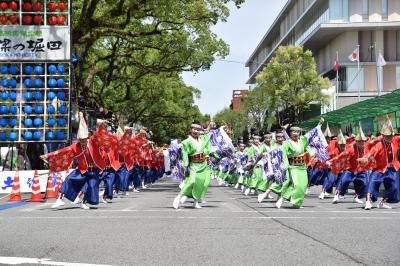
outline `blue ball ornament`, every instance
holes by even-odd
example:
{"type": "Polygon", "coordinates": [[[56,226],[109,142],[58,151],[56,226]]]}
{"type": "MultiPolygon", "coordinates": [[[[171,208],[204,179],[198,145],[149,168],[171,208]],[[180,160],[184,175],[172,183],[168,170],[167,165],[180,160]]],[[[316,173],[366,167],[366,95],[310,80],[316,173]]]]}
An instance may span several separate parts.
{"type": "Polygon", "coordinates": [[[0,127],[4,127],[7,126],[7,119],[3,118],[1,118],[0,121],[0,127]]]}
{"type": "Polygon", "coordinates": [[[51,91],[47,94],[47,98],[50,100],[53,100],[56,96],[55,92],[51,91]]]}
{"type": "Polygon", "coordinates": [[[9,70],[9,74],[16,75],[18,73],[18,69],[17,66],[13,65],[10,66],[8,72],[9,70]]]}
{"type": "Polygon", "coordinates": [[[14,127],[18,124],[18,120],[15,118],[11,118],[9,121],[9,125],[10,127],[14,127]]]}
{"type": "Polygon", "coordinates": [[[9,95],[10,94],[6,91],[2,91],[4,92],[1,92],[1,98],[4,102],[5,101],[8,99],[9,95]]]}
{"type": "Polygon", "coordinates": [[[55,137],[55,133],[51,131],[49,131],[48,133],[47,131],[46,138],[46,139],[51,140],[53,140],[55,137]]]}
{"type": "Polygon", "coordinates": [[[64,79],[61,78],[57,80],[57,85],[59,88],[63,88],[65,84],[65,83],[64,79]]]}
{"type": "Polygon", "coordinates": [[[4,87],[5,88],[9,86],[9,83],[7,79],[2,79],[1,83],[2,87],[4,87]]]}
{"type": "Polygon", "coordinates": [[[39,104],[35,106],[35,113],[38,114],[42,114],[44,111],[43,105],[42,105],[39,104]]]}
{"type": "Polygon", "coordinates": [[[49,64],[48,69],[49,74],[55,74],[57,70],[57,67],[54,65],[50,65],[49,64]]]}
{"type": "Polygon", "coordinates": [[[57,123],[60,127],[62,127],[66,125],[66,119],[62,118],[58,118],[57,123]]]}
{"type": "Polygon", "coordinates": [[[34,81],[34,84],[36,88],[44,87],[43,86],[43,82],[40,78],[36,78],[34,81]]]}
{"type": "Polygon", "coordinates": [[[7,136],[6,132],[0,132],[0,141],[3,141],[7,140],[7,136]]]}
{"type": "Polygon", "coordinates": [[[50,114],[54,114],[55,112],[55,107],[53,105],[49,105],[47,109],[47,113],[50,114]]]}
{"type": "Polygon", "coordinates": [[[8,112],[8,107],[5,105],[1,105],[0,108],[0,114],[7,114],[8,112]]]}
{"type": "Polygon", "coordinates": [[[57,82],[56,79],[52,78],[51,77],[48,81],[48,86],[52,88],[56,87],[57,86],[57,82]]]}
{"type": "Polygon", "coordinates": [[[40,91],[36,91],[34,94],[34,98],[38,101],[42,100],[43,98],[43,96],[41,92],[40,91]]]}
{"type": "Polygon", "coordinates": [[[23,94],[25,100],[29,101],[32,100],[32,92],[28,91],[25,91],[23,94]]]}
{"type": "Polygon", "coordinates": [[[8,74],[8,67],[6,65],[2,65],[0,68],[1,75],[2,74],[8,74]]]}
{"type": "Polygon", "coordinates": [[[47,122],[49,127],[53,127],[56,123],[56,119],[52,118],[48,118],[47,122]]]}
{"type": "Polygon", "coordinates": [[[23,137],[24,135],[24,139],[27,140],[31,140],[32,138],[32,134],[33,136],[32,132],[28,131],[25,131],[23,137]]]}
{"type": "Polygon", "coordinates": [[[64,132],[57,132],[57,138],[58,140],[62,140],[66,137],[65,136],[64,132]]]}
{"type": "Polygon", "coordinates": [[[13,105],[14,106],[10,106],[9,108],[9,112],[12,114],[17,114],[18,112],[18,107],[13,105]]]}
{"type": "Polygon", "coordinates": [[[41,132],[37,131],[36,130],[33,134],[33,138],[36,140],[40,140],[42,135],[41,132]]]}
{"type": "Polygon", "coordinates": [[[24,123],[25,127],[29,128],[32,127],[33,124],[32,119],[28,118],[24,120],[24,123]]]}
{"type": "Polygon", "coordinates": [[[68,110],[67,106],[63,105],[62,104],[59,108],[59,113],[64,114],[65,114],[69,111],[68,110]]]}
{"type": "Polygon", "coordinates": [[[33,86],[33,83],[31,79],[27,78],[24,80],[24,83],[25,87],[30,88],[33,86]]]}
{"type": "Polygon", "coordinates": [[[66,95],[65,96],[65,92],[61,91],[60,90],[57,94],[57,98],[60,100],[64,100],[66,95]]]}
{"type": "Polygon", "coordinates": [[[28,75],[32,74],[33,70],[32,66],[28,65],[24,67],[24,73],[28,75]]]}
{"type": "Polygon", "coordinates": [[[36,67],[35,65],[34,72],[36,75],[42,75],[43,73],[43,67],[39,65],[37,65],[36,67]]]}
{"type": "Polygon", "coordinates": [[[57,66],[57,71],[58,69],[59,74],[64,74],[65,70],[65,66],[60,64],[60,65],[57,66]]]}
{"type": "Polygon", "coordinates": [[[17,97],[17,93],[13,91],[9,93],[9,99],[12,101],[16,101],[17,97]]]}
{"type": "Polygon", "coordinates": [[[32,106],[28,105],[25,105],[24,108],[24,113],[27,114],[31,114],[32,112],[32,106]]]}
{"type": "Polygon", "coordinates": [[[41,118],[35,118],[33,124],[34,122],[34,126],[36,127],[39,127],[43,125],[43,122],[41,118]]]}
{"type": "Polygon", "coordinates": [[[17,84],[17,80],[15,79],[11,79],[8,81],[8,85],[12,88],[16,88],[17,84]]]}
{"type": "Polygon", "coordinates": [[[16,141],[18,137],[17,133],[15,132],[10,132],[9,137],[10,140],[12,141],[16,141]]]}

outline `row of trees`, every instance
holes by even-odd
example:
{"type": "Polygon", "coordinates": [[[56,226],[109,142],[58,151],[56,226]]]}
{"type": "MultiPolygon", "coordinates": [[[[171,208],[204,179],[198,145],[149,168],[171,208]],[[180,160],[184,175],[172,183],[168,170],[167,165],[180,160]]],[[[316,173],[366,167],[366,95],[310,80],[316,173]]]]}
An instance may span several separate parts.
{"type": "Polygon", "coordinates": [[[258,134],[269,131],[274,130],[277,126],[290,123],[293,124],[299,124],[303,119],[304,111],[307,110],[312,102],[316,102],[325,103],[329,100],[329,96],[323,93],[324,89],[328,89],[331,85],[329,80],[318,75],[316,69],[316,65],[311,51],[304,51],[301,46],[281,46],[277,50],[274,56],[263,70],[256,77],[258,86],[253,90],[249,91],[243,99],[244,108],[239,112],[235,112],[229,109],[225,109],[217,114],[214,118],[218,121],[224,120],[228,123],[238,125],[238,129],[234,132],[236,136],[242,136],[244,129],[252,128],[258,134]]]}
{"type": "Polygon", "coordinates": [[[84,104],[93,108],[105,107],[125,121],[132,123],[139,123],[152,129],[156,141],[163,142],[168,141],[168,137],[184,137],[192,121],[202,121],[207,119],[194,104],[194,98],[200,96],[199,90],[185,85],[180,76],[183,71],[201,71],[208,70],[216,57],[225,57],[228,53],[228,45],[211,31],[211,27],[217,23],[226,20],[229,15],[228,5],[232,2],[239,7],[244,0],[154,0],[73,0],[73,50],[79,59],[74,68],[74,79],[75,99],[84,99],[84,104]]]}

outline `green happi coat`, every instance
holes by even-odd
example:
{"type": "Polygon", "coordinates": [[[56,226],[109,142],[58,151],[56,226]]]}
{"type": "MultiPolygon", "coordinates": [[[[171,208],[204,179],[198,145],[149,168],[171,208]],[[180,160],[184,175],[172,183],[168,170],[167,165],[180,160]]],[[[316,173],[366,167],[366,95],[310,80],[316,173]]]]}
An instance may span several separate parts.
{"type": "MultiPolygon", "coordinates": [[[[258,165],[255,165],[253,169],[253,172],[251,177],[248,181],[247,186],[252,189],[254,189],[257,187],[258,183],[262,181],[263,180],[262,173],[262,169],[259,167],[255,167],[258,165]]],[[[260,157],[264,151],[264,149],[263,145],[261,145],[257,146],[253,144],[248,150],[249,161],[255,160],[255,156],[256,154],[258,155],[258,159],[260,159],[260,157]]]]}
{"type": "Polygon", "coordinates": [[[184,180],[184,186],[179,194],[194,198],[196,200],[203,198],[208,188],[211,178],[211,170],[207,162],[208,161],[198,162],[194,162],[190,161],[190,156],[191,156],[203,153],[206,157],[212,152],[212,148],[210,140],[210,135],[200,135],[197,142],[193,137],[190,136],[181,143],[184,166],[189,168],[190,173],[188,177],[184,180]]]}
{"type": "Polygon", "coordinates": [[[285,165],[287,178],[282,185],[281,196],[285,199],[290,201],[293,205],[299,207],[302,205],[307,187],[308,183],[307,171],[306,170],[306,165],[293,165],[289,164],[289,158],[292,157],[303,156],[306,151],[309,142],[306,136],[301,136],[296,144],[293,140],[287,140],[283,143],[282,147],[283,159],[285,165]]]}

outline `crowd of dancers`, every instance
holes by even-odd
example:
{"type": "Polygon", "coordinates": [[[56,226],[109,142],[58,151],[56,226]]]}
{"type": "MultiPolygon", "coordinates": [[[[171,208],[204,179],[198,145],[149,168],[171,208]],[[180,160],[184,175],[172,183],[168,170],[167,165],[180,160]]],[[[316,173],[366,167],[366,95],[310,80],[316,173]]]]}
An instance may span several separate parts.
{"type": "Polygon", "coordinates": [[[101,182],[105,185],[101,201],[105,203],[113,199],[113,194],[126,193],[130,189],[135,191],[167,174],[180,182],[180,191],[174,200],[172,205],[176,210],[190,198],[194,199],[193,208],[200,209],[205,198],[212,178],[217,178],[220,185],[229,185],[241,190],[246,196],[256,195],[260,204],[265,198],[272,199],[271,193],[277,194],[276,207],[280,209],[285,202],[289,202],[292,208],[301,208],[309,187],[321,185],[320,200],[333,194],[333,203],[339,203],[347,192],[351,183],[354,189],[354,203],[363,204],[365,209],[371,209],[373,201],[377,201],[377,208],[392,208],[388,203],[400,201],[399,173],[400,165],[399,136],[395,134],[389,117],[380,130],[380,136],[367,138],[360,125],[357,135],[344,136],[340,129],[336,135],[332,134],[327,125],[324,134],[321,129],[325,122],[322,118],[316,127],[305,133],[298,127],[287,128],[283,127],[281,131],[264,135],[262,142],[260,136],[253,136],[248,146],[240,142],[235,148],[232,142],[227,124],[217,128],[213,122],[207,128],[193,123],[188,138],[179,143],[175,141],[168,146],[157,148],[149,139],[149,134],[143,129],[133,136],[130,128],[119,129],[117,134],[111,134],[101,122],[96,131],[90,137],[82,114],[78,134],[78,142],[60,150],[41,156],[49,163],[51,172],[67,171],[75,161],[78,167],[68,175],[61,186],[59,197],[52,207],[57,208],[65,204],[64,197],[85,209],[89,209],[88,204],[95,205],[99,203],[99,187],[101,182]],[[381,191],[382,185],[384,190],[381,199],[377,200],[381,191]]]}

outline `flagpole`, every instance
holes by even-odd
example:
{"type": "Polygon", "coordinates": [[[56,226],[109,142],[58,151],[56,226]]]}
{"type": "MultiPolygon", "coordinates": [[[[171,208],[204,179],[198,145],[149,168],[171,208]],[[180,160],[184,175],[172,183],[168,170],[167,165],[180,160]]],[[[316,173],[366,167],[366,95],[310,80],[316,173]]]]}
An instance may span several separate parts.
{"type": "MultiPolygon", "coordinates": [[[[334,110],[337,110],[338,95],[339,89],[339,78],[338,71],[339,73],[339,68],[338,66],[336,73],[336,86],[335,101],[334,110]]],[[[336,59],[338,62],[338,51],[336,51],[336,59]]]]}
{"type": "Polygon", "coordinates": [[[357,48],[357,66],[358,72],[357,70],[358,88],[358,102],[360,102],[361,87],[360,84],[360,75],[359,77],[360,71],[360,58],[359,54],[360,54],[359,48],[360,50],[360,46],[358,43],[357,48]]]}

